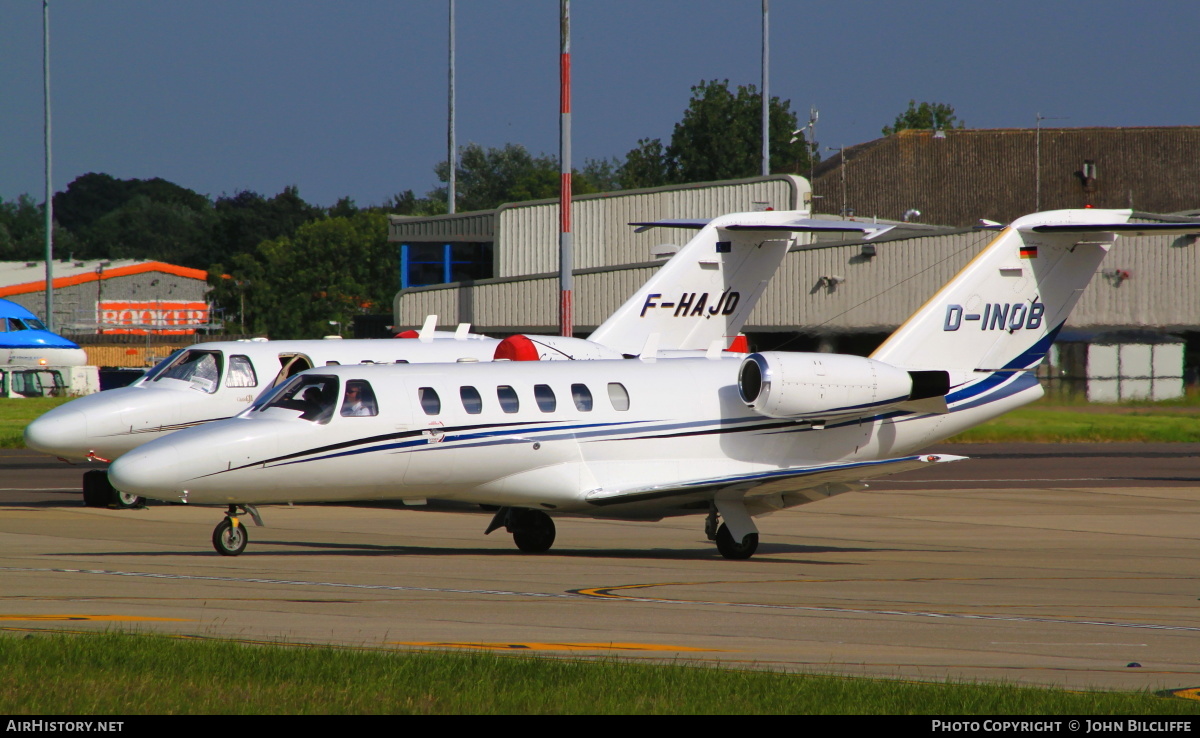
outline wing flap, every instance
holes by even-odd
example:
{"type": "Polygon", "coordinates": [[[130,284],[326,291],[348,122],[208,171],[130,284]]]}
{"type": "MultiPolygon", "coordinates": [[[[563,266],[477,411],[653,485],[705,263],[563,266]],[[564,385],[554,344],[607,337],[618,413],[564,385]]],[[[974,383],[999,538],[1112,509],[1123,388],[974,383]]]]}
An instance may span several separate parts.
{"type": "Polygon", "coordinates": [[[926,454],[892,459],[798,467],[695,480],[675,484],[592,490],[584,497],[588,503],[597,506],[623,504],[679,496],[702,494],[733,493],[753,497],[797,493],[827,485],[848,485],[867,479],[925,467],[930,464],[959,461],[968,457],[939,454],[926,454]]]}

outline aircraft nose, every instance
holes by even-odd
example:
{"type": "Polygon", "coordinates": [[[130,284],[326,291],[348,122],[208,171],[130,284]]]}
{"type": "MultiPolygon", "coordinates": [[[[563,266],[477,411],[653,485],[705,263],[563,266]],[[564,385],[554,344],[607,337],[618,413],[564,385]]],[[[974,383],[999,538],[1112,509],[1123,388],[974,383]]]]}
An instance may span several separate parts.
{"type": "Polygon", "coordinates": [[[86,456],[86,419],[84,414],[76,410],[60,407],[45,413],[27,426],[24,432],[24,440],[27,447],[56,456],[81,458],[86,456]]]}
{"type": "Polygon", "coordinates": [[[183,479],[179,452],[175,446],[164,440],[158,440],[146,446],[125,454],[113,462],[108,471],[108,477],[113,486],[120,491],[159,500],[179,501],[183,479]]]}

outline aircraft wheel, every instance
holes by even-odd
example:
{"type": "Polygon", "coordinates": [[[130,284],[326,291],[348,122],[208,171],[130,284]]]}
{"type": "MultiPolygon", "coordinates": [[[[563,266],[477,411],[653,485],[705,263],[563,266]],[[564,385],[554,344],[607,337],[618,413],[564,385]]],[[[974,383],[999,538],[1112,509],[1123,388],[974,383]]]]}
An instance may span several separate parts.
{"type": "Polygon", "coordinates": [[[136,495],[116,490],[109,485],[106,478],[105,483],[111,491],[111,499],[116,508],[121,509],[136,509],[145,507],[145,499],[136,495]]]}
{"type": "Polygon", "coordinates": [[[748,559],[755,553],[760,538],[757,533],[748,534],[740,543],[735,541],[727,526],[723,522],[716,533],[716,543],[719,551],[723,557],[733,560],[743,560],[748,559]]]}
{"type": "Polygon", "coordinates": [[[549,550],[554,542],[556,534],[555,526],[551,517],[539,510],[522,510],[516,517],[513,533],[514,542],[521,551],[528,553],[541,553],[549,550]]]}
{"type": "Polygon", "coordinates": [[[106,471],[97,469],[84,472],[82,486],[83,500],[86,507],[107,507],[111,500],[111,489],[107,481],[106,471]]]}
{"type": "Polygon", "coordinates": [[[240,524],[234,527],[230,519],[225,517],[215,528],[212,537],[213,546],[218,553],[224,556],[236,556],[242,553],[248,544],[248,537],[244,525],[240,524]]]}

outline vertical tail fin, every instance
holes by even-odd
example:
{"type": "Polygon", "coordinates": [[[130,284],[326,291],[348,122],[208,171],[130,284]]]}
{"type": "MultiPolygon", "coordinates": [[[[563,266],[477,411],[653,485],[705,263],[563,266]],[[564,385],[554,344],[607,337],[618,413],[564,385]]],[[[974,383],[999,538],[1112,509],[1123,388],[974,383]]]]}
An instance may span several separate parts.
{"type": "Polygon", "coordinates": [[[871,357],[907,369],[929,368],[963,372],[1016,371],[1037,367],[1118,235],[1193,234],[1200,231],[1200,223],[1128,223],[1130,210],[1083,209],[1042,212],[1020,218],[1001,231],[987,247],[873,353],[871,357]]]}
{"type": "Polygon", "coordinates": [[[1025,216],[1004,229],[976,257],[871,355],[875,359],[909,369],[934,368],[962,372],[1030,369],[1042,361],[1053,340],[1117,236],[1111,228],[1126,223],[1131,211],[1088,210],[1053,211],[1025,216]],[[1070,232],[1040,230],[1045,226],[1071,226],[1070,232]]]}
{"type": "Polygon", "coordinates": [[[867,223],[807,220],[805,211],[766,211],[728,214],[712,220],[673,220],[633,224],[643,229],[657,226],[698,229],[698,233],[590,336],[589,340],[626,354],[637,354],[652,334],[660,335],[660,350],[707,350],[715,340],[738,334],[769,281],[780,266],[797,232],[836,231],[878,234],[891,228],[867,223]]]}

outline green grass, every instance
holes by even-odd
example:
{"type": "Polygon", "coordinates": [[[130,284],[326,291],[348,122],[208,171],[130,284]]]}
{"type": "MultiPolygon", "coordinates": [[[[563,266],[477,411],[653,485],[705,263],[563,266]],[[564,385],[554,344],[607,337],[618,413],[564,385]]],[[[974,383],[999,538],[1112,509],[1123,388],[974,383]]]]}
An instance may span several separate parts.
{"type": "Polygon", "coordinates": [[[1087,403],[1083,396],[1048,397],[951,438],[949,442],[977,443],[988,442],[1043,442],[1066,443],[1101,442],[1200,442],[1200,387],[1190,387],[1184,397],[1160,402],[1130,401],[1114,404],[1087,403]]]}
{"type": "Polygon", "coordinates": [[[1118,413],[1088,412],[1038,407],[1015,410],[1001,417],[948,439],[952,443],[1025,442],[1068,443],[1101,442],[1200,442],[1200,412],[1193,414],[1164,413],[1151,410],[1118,413]]]}
{"type": "Polygon", "coordinates": [[[244,644],[124,633],[0,637],[0,715],[263,714],[791,714],[1200,715],[1200,702],[1146,693],[1077,692],[998,685],[902,682],[671,665],[652,665],[617,659],[596,661],[504,656],[486,652],[432,653],[244,644]]]}
{"type": "Polygon", "coordinates": [[[25,426],[42,414],[74,398],[62,397],[64,398],[0,398],[0,448],[24,448],[23,433],[25,426]]]}

